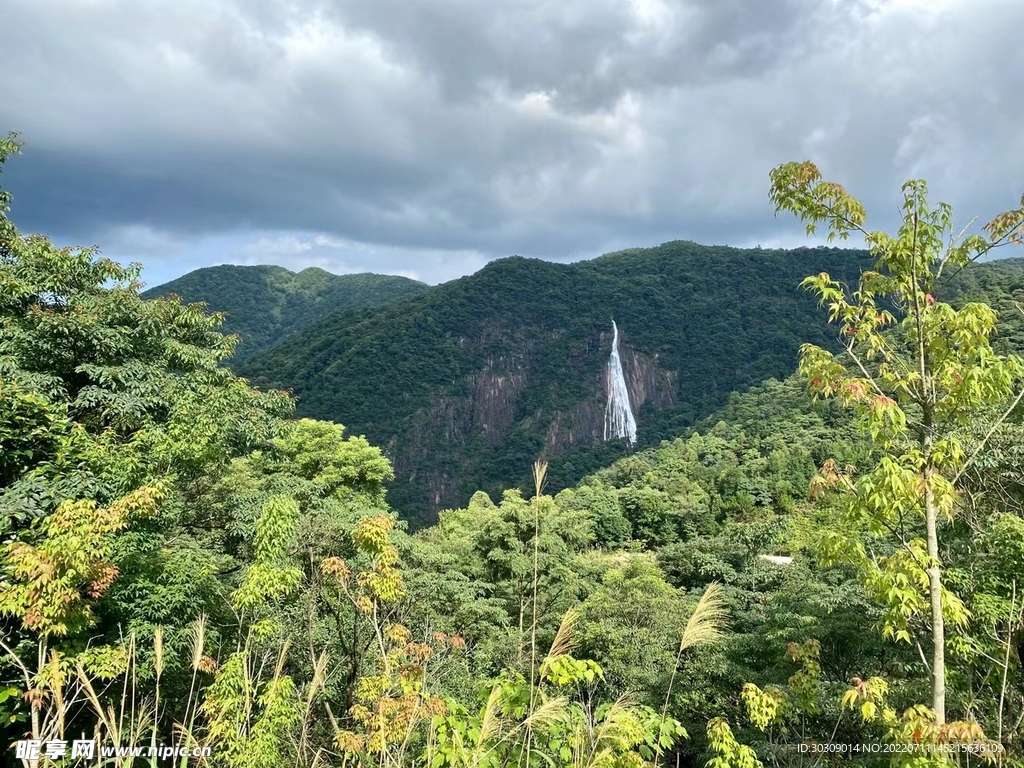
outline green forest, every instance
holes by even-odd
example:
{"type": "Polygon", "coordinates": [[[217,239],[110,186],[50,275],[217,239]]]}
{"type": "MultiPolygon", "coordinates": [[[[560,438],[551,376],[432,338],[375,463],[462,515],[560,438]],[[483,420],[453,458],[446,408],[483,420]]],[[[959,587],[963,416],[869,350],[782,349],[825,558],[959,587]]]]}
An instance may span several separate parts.
{"type": "MultiPolygon", "coordinates": [[[[576,768],[1024,765],[1024,315],[1022,260],[974,263],[1024,242],[1024,200],[971,235],[958,232],[949,206],[929,202],[924,181],[909,181],[900,191],[902,223],[891,233],[870,229],[863,206],[807,162],[779,165],[765,185],[769,204],[840,241],[863,236],[867,251],[702,249],[686,243],[614,254],[570,268],[520,259],[503,260],[475,275],[387,306],[344,307],[295,332],[302,343],[272,347],[233,366],[238,337],[224,332],[225,317],[180,296],[141,294],[140,268],[16,230],[7,191],[0,191],[0,717],[7,764],[248,768],[576,768]],[[548,404],[572,397],[574,376],[605,357],[577,358],[553,329],[604,323],[610,310],[641,348],[670,358],[685,347],[691,376],[638,451],[608,448],[555,477],[529,434],[502,451],[503,477],[473,465],[468,500],[426,522],[404,508],[393,465],[371,427],[427,385],[449,386],[462,365],[456,333],[474,334],[481,302],[499,296],[505,324],[527,315],[548,404]],[[210,747],[207,756],[13,757],[15,741],[210,747]],[[319,376],[344,397],[355,428],[333,421],[327,393],[273,386],[319,376]],[[677,304],[667,289],[683,259],[697,260],[702,281],[683,286],[693,300],[677,304]],[[401,324],[445,325],[441,334],[388,334],[401,324]],[[569,280],[595,285],[594,294],[572,293],[569,280]],[[450,342],[397,348],[416,339],[450,342]]],[[[0,142],[0,167],[20,149],[13,135],[0,142]]],[[[288,304],[277,292],[263,301],[284,318],[288,304]]],[[[268,271],[281,284],[307,279],[268,271]]]]}

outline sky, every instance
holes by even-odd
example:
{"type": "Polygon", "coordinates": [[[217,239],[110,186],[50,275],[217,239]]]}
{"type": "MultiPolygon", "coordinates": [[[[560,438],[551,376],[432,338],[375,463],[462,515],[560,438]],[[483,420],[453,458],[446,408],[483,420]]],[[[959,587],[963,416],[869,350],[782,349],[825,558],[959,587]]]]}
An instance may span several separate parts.
{"type": "Polygon", "coordinates": [[[407,275],[434,284],[474,272],[490,260],[514,254],[566,261],[677,239],[741,246],[790,247],[809,243],[800,225],[789,216],[775,217],[768,201],[768,171],[782,162],[808,159],[866,203],[870,227],[890,228],[897,222],[900,184],[909,178],[926,178],[935,200],[949,201],[962,225],[1016,206],[1024,189],[1024,3],[1020,0],[28,0],[0,0],[0,133],[19,130],[25,148],[3,168],[2,184],[15,195],[11,216],[23,232],[44,232],[61,244],[98,245],[107,257],[143,263],[145,281],[154,286],[204,265],[235,263],[407,275]]]}

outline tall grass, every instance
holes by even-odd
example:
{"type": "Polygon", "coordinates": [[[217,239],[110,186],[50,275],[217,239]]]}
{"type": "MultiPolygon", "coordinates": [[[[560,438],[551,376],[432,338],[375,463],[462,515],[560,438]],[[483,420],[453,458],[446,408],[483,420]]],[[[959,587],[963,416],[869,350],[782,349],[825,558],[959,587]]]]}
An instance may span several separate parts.
{"type": "MultiPolygon", "coordinates": [[[[200,617],[190,630],[193,677],[185,707],[185,722],[172,724],[166,731],[166,738],[161,738],[162,705],[161,685],[166,669],[165,633],[158,627],[153,634],[151,659],[154,684],[152,695],[141,695],[140,674],[143,670],[136,635],[130,632],[119,647],[87,650],[74,657],[68,657],[48,647],[44,638],[35,645],[38,662],[34,674],[6,644],[3,648],[23,673],[31,710],[31,738],[42,742],[55,741],[95,740],[96,748],[92,759],[75,765],[103,766],[107,768],[131,768],[142,763],[157,768],[161,759],[156,753],[144,757],[129,755],[102,756],[99,747],[155,747],[173,743],[183,746],[195,746],[195,715],[198,708],[196,679],[203,657],[206,617],[200,617]],[[73,731],[75,724],[90,723],[91,732],[73,731]]],[[[37,759],[23,759],[26,768],[43,768],[56,764],[44,754],[37,759]]],[[[194,758],[180,757],[179,768],[187,768],[194,758]]]]}

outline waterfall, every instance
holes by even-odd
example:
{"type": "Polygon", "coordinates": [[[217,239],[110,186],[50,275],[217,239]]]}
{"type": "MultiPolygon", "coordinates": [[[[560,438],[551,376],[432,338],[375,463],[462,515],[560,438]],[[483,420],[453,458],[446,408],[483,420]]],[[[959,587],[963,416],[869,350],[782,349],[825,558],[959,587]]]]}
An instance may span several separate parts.
{"type": "Polygon", "coordinates": [[[606,408],[604,431],[604,440],[626,438],[631,446],[636,442],[637,425],[629,401],[629,395],[618,350],[618,329],[613,320],[613,344],[608,366],[609,395],[606,408]]]}

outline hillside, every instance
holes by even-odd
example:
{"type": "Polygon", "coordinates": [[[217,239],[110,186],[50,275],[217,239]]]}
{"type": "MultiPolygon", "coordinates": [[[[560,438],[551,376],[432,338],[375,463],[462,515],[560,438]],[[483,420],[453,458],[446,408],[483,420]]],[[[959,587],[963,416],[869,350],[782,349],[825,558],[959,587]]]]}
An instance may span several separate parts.
{"type": "Polygon", "coordinates": [[[438,510],[463,505],[477,488],[497,494],[502,487],[527,484],[530,464],[541,454],[552,460],[548,484],[554,492],[630,450],[623,440],[605,442],[603,433],[612,319],[618,323],[625,376],[638,423],[638,448],[675,436],[722,405],[731,392],[792,372],[800,342],[830,343],[822,312],[797,284],[806,275],[824,270],[850,279],[866,261],[863,252],[837,249],[746,250],[676,241],[652,248],[610,254],[588,262],[561,264],[515,257],[496,261],[474,275],[446,284],[401,305],[335,314],[302,330],[293,341],[257,355],[235,367],[258,385],[290,388],[297,396],[301,415],[335,420],[384,448],[397,469],[388,500],[407,517],[418,522],[432,519],[438,510]]]}
{"type": "Polygon", "coordinates": [[[970,301],[979,301],[989,304],[998,316],[1000,332],[994,341],[995,348],[1002,353],[1024,351],[1024,257],[1001,259],[980,264],[956,274],[948,282],[949,296],[941,297],[958,305],[970,301]]]}
{"type": "Polygon", "coordinates": [[[379,307],[414,296],[428,290],[428,285],[404,277],[372,274],[355,274],[335,275],[318,268],[308,268],[296,274],[279,266],[250,266],[222,265],[196,270],[168,283],[152,288],[143,293],[144,299],[176,294],[188,302],[205,302],[211,311],[226,312],[223,332],[242,336],[234,359],[242,360],[281,341],[284,337],[334,312],[363,307],[379,307]]]}

